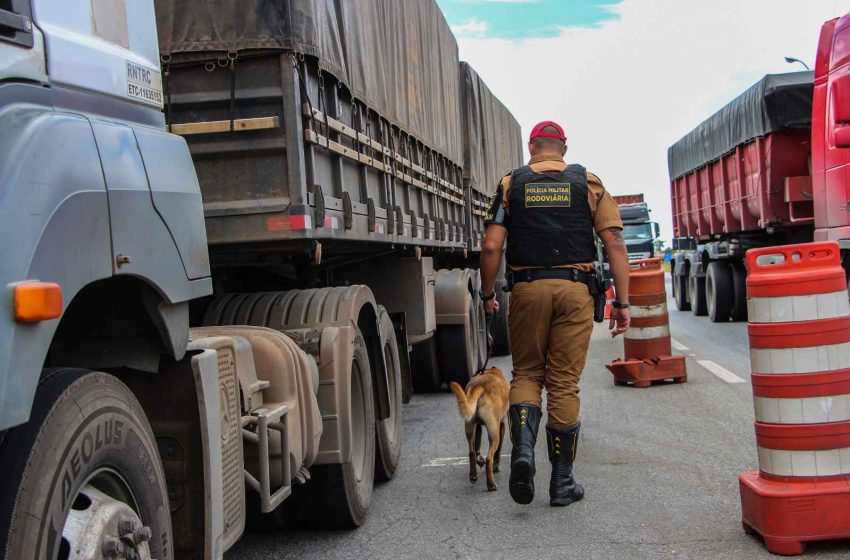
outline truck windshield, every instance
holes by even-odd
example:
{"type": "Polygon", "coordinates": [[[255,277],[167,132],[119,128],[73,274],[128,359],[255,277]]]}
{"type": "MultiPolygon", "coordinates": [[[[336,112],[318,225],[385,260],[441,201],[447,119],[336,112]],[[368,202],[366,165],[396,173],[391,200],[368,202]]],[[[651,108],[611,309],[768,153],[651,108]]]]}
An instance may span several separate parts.
{"type": "Polygon", "coordinates": [[[651,223],[644,223],[640,224],[625,224],[623,234],[625,240],[650,239],[652,238],[652,232],[651,223]]]}

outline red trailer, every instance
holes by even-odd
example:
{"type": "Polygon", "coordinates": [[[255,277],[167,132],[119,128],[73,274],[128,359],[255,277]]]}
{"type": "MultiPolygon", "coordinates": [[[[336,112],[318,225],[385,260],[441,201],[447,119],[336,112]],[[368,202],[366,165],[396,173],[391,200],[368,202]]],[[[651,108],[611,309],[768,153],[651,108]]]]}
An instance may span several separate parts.
{"type": "Polygon", "coordinates": [[[613,197],[615,201],[618,205],[627,204],[644,203],[644,196],[642,192],[638,194],[614,195],[613,197]]]}
{"type": "Polygon", "coordinates": [[[671,181],[674,236],[707,240],[718,234],[760,231],[767,228],[775,228],[806,226],[811,229],[814,219],[812,179],[809,173],[810,135],[809,130],[781,130],[755,139],[703,166],[671,181]]]}
{"type": "Polygon", "coordinates": [[[744,254],[748,248],[830,239],[839,241],[842,251],[850,250],[850,214],[848,210],[850,148],[850,65],[850,14],[826,23],[821,32],[814,72],[798,72],[764,77],[668,149],[674,232],[674,249],[680,249],[673,261],[673,291],[679,310],[691,310],[697,315],[709,315],[712,321],[746,320],[746,300],[744,254]]]}

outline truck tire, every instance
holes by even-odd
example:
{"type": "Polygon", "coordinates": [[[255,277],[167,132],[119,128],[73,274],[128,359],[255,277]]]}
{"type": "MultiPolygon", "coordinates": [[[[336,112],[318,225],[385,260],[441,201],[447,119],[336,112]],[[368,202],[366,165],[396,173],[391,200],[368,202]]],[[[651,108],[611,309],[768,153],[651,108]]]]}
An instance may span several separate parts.
{"type": "Polygon", "coordinates": [[[399,362],[401,381],[401,397],[403,405],[409,403],[412,397],[413,391],[413,364],[411,356],[411,347],[408,340],[403,321],[397,322],[391,319],[393,326],[397,348],[396,351],[399,358],[399,362]]]}
{"type": "Polygon", "coordinates": [[[311,479],[302,487],[298,488],[298,511],[301,518],[313,527],[332,529],[349,529],[359,527],[364,522],[372,496],[375,470],[375,422],[374,399],[368,354],[364,339],[358,328],[354,343],[354,354],[351,373],[351,427],[352,431],[351,460],[344,464],[318,465],[310,468],[311,479]]]}
{"type": "Polygon", "coordinates": [[[677,270],[673,270],[672,278],[673,294],[677,309],[680,311],[686,311],[691,310],[690,300],[688,298],[689,284],[688,279],[688,275],[680,275],[677,270]]]}
{"type": "Polygon", "coordinates": [[[743,262],[734,262],[731,267],[732,271],[733,293],[733,298],[732,319],[735,321],[747,321],[748,317],[746,282],[746,268],[743,262]]]}
{"type": "Polygon", "coordinates": [[[712,322],[728,322],[731,318],[734,301],[734,291],[731,266],[725,262],[711,262],[708,266],[705,282],[706,302],[708,316],[712,322]]]}
{"type": "Polygon", "coordinates": [[[703,316],[707,315],[706,295],[705,286],[705,277],[699,277],[695,275],[691,275],[689,278],[688,287],[688,298],[692,313],[696,316],[703,316]]]}
{"type": "Polygon", "coordinates": [[[470,301],[469,309],[469,316],[463,324],[443,325],[437,327],[437,357],[443,380],[447,383],[456,382],[463,386],[468,383],[478,366],[478,356],[475,341],[477,334],[474,330],[475,320],[474,315],[474,301],[470,301]]]}
{"type": "Polygon", "coordinates": [[[671,263],[671,269],[670,273],[671,279],[671,293],[674,300],[678,299],[677,298],[677,284],[675,270],[675,263],[671,263]]]}
{"type": "Polygon", "coordinates": [[[507,320],[510,300],[509,293],[503,291],[501,286],[497,286],[496,293],[500,308],[500,311],[491,318],[490,333],[492,337],[492,356],[505,356],[510,354],[510,345],[508,325],[507,320]]]}
{"type": "Polygon", "coordinates": [[[440,391],[442,384],[436,350],[436,334],[427,339],[413,345],[410,355],[411,368],[412,372],[412,384],[413,392],[417,394],[428,393],[432,393],[440,391]]]}
{"type": "Polygon", "coordinates": [[[81,369],[53,369],[44,371],[36,395],[29,422],[6,432],[0,463],[0,477],[9,491],[0,492],[0,549],[7,558],[67,558],[73,550],[81,557],[99,557],[106,541],[134,550],[144,558],[173,559],[171,523],[166,482],[156,443],[144,411],[130,390],[113,375],[81,369]],[[134,538],[120,538],[116,524],[123,519],[130,523],[136,533],[134,538]]]}
{"type": "Polygon", "coordinates": [[[384,311],[380,316],[380,327],[383,334],[382,341],[384,358],[388,380],[390,414],[388,418],[376,422],[376,451],[375,478],[379,481],[389,481],[393,476],[398,466],[400,459],[402,439],[402,425],[401,421],[402,407],[402,379],[400,362],[394,327],[391,320],[384,311]]]}

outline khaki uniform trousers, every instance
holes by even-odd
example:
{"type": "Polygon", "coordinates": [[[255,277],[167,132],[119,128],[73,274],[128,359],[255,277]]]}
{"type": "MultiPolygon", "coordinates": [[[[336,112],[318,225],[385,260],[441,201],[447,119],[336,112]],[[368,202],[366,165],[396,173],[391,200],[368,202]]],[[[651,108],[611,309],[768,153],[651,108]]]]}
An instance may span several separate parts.
{"type": "Polygon", "coordinates": [[[544,386],[547,392],[548,425],[556,429],[566,429],[578,423],[580,409],[579,382],[586,360],[593,324],[593,302],[586,284],[563,279],[542,279],[514,284],[509,309],[509,326],[513,364],[513,378],[511,382],[510,405],[525,403],[541,406],[541,394],[544,386]]]}

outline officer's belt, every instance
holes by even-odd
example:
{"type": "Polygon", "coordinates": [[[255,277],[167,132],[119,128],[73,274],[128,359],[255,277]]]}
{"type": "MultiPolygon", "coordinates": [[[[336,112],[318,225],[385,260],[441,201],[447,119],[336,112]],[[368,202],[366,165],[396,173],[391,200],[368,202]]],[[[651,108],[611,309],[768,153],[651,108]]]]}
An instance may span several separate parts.
{"type": "Polygon", "coordinates": [[[535,280],[548,279],[562,279],[589,284],[592,277],[590,273],[579,270],[575,268],[535,268],[533,269],[527,269],[516,271],[511,271],[514,284],[522,282],[531,282],[535,280]]]}

